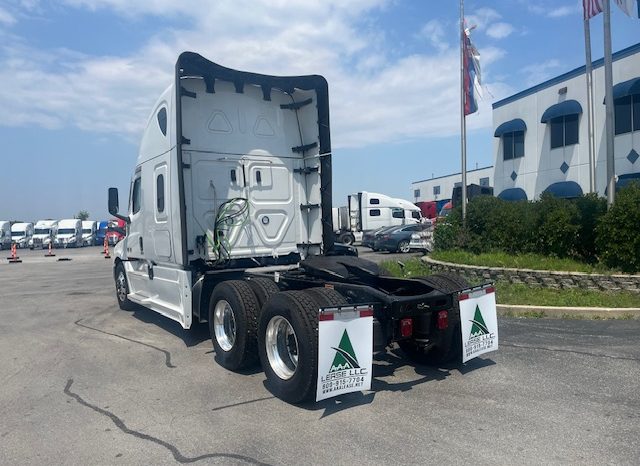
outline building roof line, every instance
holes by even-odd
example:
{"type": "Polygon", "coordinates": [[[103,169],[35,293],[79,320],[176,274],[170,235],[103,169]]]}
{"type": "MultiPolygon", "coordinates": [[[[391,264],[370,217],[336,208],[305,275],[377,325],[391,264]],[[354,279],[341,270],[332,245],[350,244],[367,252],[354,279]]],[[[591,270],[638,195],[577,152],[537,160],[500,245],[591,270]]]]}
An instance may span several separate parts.
{"type": "MultiPolygon", "coordinates": [[[[422,180],[416,181],[411,183],[414,184],[428,181],[435,180],[450,177],[458,175],[461,175],[461,171],[457,173],[449,174],[422,180]]],[[[493,168],[493,166],[488,166],[484,167],[470,170],[467,170],[467,173],[489,169],[493,168]]]]}
{"type": "MultiPolygon", "coordinates": [[[[495,109],[512,102],[567,80],[585,73],[586,71],[586,65],[584,65],[529,88],[498,101],[492,104],[492,108],[495,109]]],[[[640,43],[638,43],[612,54],[612,60],[615,61],[625,58],[639,51],[640,51],[640,43]]],[[[604,65],[604,59],[601,58],[592,62],[592,68],[595,69],[604,65]]]]}

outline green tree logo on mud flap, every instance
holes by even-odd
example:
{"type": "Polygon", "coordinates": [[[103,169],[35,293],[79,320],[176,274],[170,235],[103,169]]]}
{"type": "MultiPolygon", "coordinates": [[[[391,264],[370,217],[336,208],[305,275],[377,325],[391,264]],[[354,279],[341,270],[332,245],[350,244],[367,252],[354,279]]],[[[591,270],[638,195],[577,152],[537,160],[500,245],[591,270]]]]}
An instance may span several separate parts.
{"type": "Polygon", "coordinates": [[[469,322],[472,322],[472,325],[470,333],[470,338],[476,337],[490,333],[485,323],[481,313],[478,304],[476,307],[474,318],[469,322]]]}
{"type": "Polygon", "coordinates": [[[330,371],[330,373],[348,369],[361,368],[358,362],[351,342],[346,329],[345,329],[338,347],[332,347],[336,352],[330,371]]]}

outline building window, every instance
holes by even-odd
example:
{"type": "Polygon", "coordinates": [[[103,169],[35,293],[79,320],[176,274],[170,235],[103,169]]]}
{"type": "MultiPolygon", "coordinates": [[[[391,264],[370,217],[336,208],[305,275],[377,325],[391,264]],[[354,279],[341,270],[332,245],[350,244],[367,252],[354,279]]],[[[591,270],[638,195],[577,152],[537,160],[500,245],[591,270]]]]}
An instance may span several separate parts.
{"type": "Polygon", "coordinates": [[[372,205],[376,205],[380,204],[380,200],[377,198],[371,198],[370,200],[370,204],[372,205]]]}
{"type": "Polygon", "coordinates": [[[617,99],[614,101],[615,129],[615,134],[622,134],[640,130],[640,94],[634,94],[617,99]]]}
{"type": "Polygon", "coordinates": [[[479,183],[480,186],[484,187],[488,187],[490,186],[489,177],[483,177],[485,178],[480,178],[479,183]]]}
{"type": "Polygon", "coordinates": [[[414,192],[414,196],[415,198],[419,198],[420,196],[420,189],[415,189],[414,192]]]}
{"type": "Polygon", "coordinates": [[[438,185],[439,186],[434,186],[433,189],[433,195],[435,196],[440,195],[440,186],[438,185]]]}
{"type": "Polygon", "coordinates": [[[381,214],[381,213],[380,209],[371,209],[369,212],[369,216],[380,216],[381,214]]]}
{"type": "Polygon", "coordinates": [[[576,144],[578,143],[578,114],[573,114],[551,119],[550,121],[551,135],[551,149],[576,144]]]}
{"type": "Polygon", "coordinates": [[[504,133],[502,137],[503,141],[503,160],[509,160],[524,157],[524,131],[514,131],[516,132],[504,133]]]}

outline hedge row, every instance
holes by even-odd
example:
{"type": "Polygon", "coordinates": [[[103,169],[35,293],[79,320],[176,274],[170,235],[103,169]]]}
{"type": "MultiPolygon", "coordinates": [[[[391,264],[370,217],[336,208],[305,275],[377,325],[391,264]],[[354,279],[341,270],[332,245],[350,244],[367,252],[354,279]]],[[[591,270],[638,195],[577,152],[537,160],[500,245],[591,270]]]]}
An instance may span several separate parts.
{"type": "Polygon", "coordinates": [[[468,203],[466,229],[462,226],[461,209],[454,209],[445,221],[438,222],[434,235],[434,245],[436,249],[461,249],[476,253],[499,251],[515,254],[522,253],[537,253],[561,258],[567,257],[591,263],[599,262],[608,267],[628,272],[640,272],[640,185],[634,183],[618,192],[613,207],[607,210],[606,200],[594,194],[588,194],[573,200],[560,199],[546,193],[537,201],[508,202],[494,197],[484,196],[475,198],[468,203]]]}

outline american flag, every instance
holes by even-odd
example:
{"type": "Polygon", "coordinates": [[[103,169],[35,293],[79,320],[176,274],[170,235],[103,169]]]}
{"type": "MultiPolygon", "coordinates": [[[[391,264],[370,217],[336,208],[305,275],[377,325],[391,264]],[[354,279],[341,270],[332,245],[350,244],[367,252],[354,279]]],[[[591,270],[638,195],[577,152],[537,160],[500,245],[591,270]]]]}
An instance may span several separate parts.
{"type": "Polygon", "coordinates": [[[603,0],[583,0],[584,18],[585,20],[597,15],[603,11],[603,0]]]}
{"type": "Polygon", "coordinates": [[[479,54],[477,50],[470,40],[470,29],[466,28],[464,32],[463,43],[463,50],[464,62],[463,60],[464,72],[463,74],[464,78],[463,84],[464,94],[464,116],[477,112],[478,108],[477,96],[482,96],[481,81],[481,73],[479,59],[479,54]]]}
{"type": "MultiPolygon", "coordinates": [[[[640,0],[615,0],[615,2],[624,13],[633,18],[640,18],[640,0]]],[[[595,16],[603,11],[603,0],[583,0],[584,19],[589,19],[594,16],[595,16]]]]}

